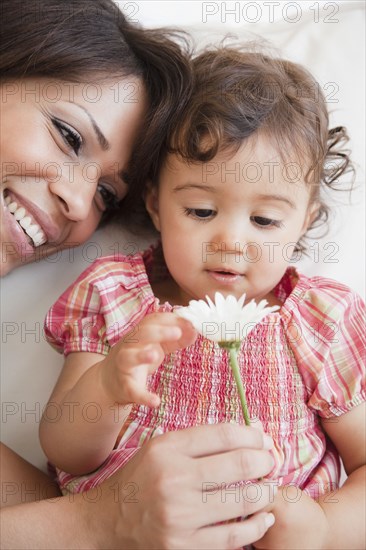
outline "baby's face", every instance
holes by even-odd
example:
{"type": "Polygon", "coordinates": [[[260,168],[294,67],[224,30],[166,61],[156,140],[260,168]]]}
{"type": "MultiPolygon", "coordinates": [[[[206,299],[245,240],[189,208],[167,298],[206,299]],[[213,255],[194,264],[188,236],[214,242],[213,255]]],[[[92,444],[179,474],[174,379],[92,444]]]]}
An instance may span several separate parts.
{"type": "Polygon", "coordinates": [[[232,294],[238,297],[245,292],[248,300],[266,298],[269,302],[273,302],[272,290],[280,280],[292,258],[296,243],[306,230],[313,214],[310,204],[310,188],[304,181],[306,170],[295,161],[284,164],[275,148],[262,136],[246,142],[236,154],[221,153],[208,163],[198,163],[189,165],[173,154],[169,157],[161,173],[159,189],[150,191],[147,198],[147,206],[155,226],[160,232],[167,266],[177,286],[170,297],[173,303],[185,304],[191,299],[200,299],[208,295],[212,298],[217,290],[224,295],[232,294]]]}

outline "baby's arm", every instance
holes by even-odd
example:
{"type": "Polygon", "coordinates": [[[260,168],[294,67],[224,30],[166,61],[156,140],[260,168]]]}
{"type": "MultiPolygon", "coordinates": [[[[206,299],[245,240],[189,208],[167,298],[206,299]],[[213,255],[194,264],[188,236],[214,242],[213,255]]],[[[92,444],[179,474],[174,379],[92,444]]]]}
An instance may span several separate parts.
{"type": "Polygon", "coordinates": [[[134,402],[153,407],[159,405],[159,397],[147,391],[146,386],[147,377],[162,363],[165,354],[192,343],[196,337],[190,323],[170,313],[156,313],[147,316],[130,335],[125,336],[119,343],[114,346],[106,357],[93,353],[72,353],[67,358],[63,369],[43,415],[40,427],[40,437],[43,448],[50,461],[63,470],[78,475],[93,471],[106,459],[113,448],[121,428],[121,418],[126,417],[125,406],[134,402]]]}
{"type": "Polygon", "coordinates": [[[345,483],[334,496],[335,502],[327,501],[326,496],[321,500],[320,504],[326,515],[330,527],[328,548],[341,549],[366,549],[366,532],[365,528],[366,506],[366,403],[362,403],[347,413],[330,421],[323,420],[323,428],[338,450],[343,462],[348,477],[345,483]]]}
{"type": "Polygon", "coordinates": [[[317,501],[313,500],[304,493],[299,497],[299,490],[295,488],[282,488],[275,498],[273,511],[276,518],[275,524],[255,546],[259,549],[273,550],[277,549],[286,550],[304,549],[309,550],[321,549],[332,550],[354,550],[366,548],[365,529],[366,506],[365,502],[366,496],[366,407],[364,402],[350,411],[338,417],[323,422],[324,429],[337,448],[343,461],[348,477],[343,486],[336,492],[323,496],[317,501]]]}

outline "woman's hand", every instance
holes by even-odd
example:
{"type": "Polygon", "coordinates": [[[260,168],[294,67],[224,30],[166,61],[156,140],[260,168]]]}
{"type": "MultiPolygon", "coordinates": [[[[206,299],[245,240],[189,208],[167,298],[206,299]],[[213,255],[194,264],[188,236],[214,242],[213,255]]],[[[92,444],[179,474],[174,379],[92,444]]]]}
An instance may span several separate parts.
{"type": "Polygon", "coordinates": [[[269,451],[272,440],[257,429],[229,424],[200,426],[164,434],[149,441],[122,470],[86,496],[87,502],[97,498],[98,493],[105,499],[99,517],[93,511],[93,506],[88,507],[90,517],[88,523],[99,526],[98,548],[116,548],[129,548],[188,549],[234,550],[261,538],[273,521],[273,516],[262,510],[273,501],[273,489],[265,482],[258,484],[256,494],[260,494],[260,498],[246,498],[246,491],[241,487],[227,486],[241,480],[263,477],[273,468],[273,459],[269,451]],[[111,540],[105,541],[106,531],[110,533],[111,540]],[[234,520],[246,516],[251,517],[240,521],[234,520]]]}
{"type": "Polygon", "coordinates": [[[195,341],[197,333],[189,322],[171,313],[154,313],[145,317],[141,323],[112,348],[109,354],[101,364],[101,381],[106,392],[110,395],[111,403],[117,403],[123,405],[131,403],[136,403],[152,407],[157,407],[161,401],[158,396],[147,391],[146,386],[147,379],[161,364],[165,355],[178,349],[186,347],[195,341]]]}
{"type": "Polygon", "coordinates": [[[128,548],[133,549],[207,549],[234,550],[261,538],[272,522],[272,516],[262,510],[271,503],[271,494],[264,485],[260,500],[249,502],[244,498],[220,491],[221,484],[265,476],[273,466],[273,459],[268,450],[271,446],[271,440],[256,429],[226,424],[196,427],[162,435],[147,442],[126,466],[96,488],[86,493],[12,506],[2,510],[1,522],[2,548],[30,549],[90,548],[95,550],[128,548]],[[249,514],[250,518],[237,522],[225,521],[249,514]]]}

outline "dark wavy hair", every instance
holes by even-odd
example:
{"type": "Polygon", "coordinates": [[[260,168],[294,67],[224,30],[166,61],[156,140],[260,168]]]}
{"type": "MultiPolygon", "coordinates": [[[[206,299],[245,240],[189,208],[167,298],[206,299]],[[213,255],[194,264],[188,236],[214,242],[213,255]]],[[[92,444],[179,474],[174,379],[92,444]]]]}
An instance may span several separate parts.
{"type": "MultiPolygon", "coordinates": [[[[1,26],[0,81],[44,77],[71,82],[99,81],[130,76],[141,78],[147,91],[148,105],[144,123],[132,154],[131,165],[140,169],[131,171],[128,179],[130,187],[139,186],[150,176],[166,135],[174,127],[185,104],[191,84],[191,72],[188,43],[184,34],[167,29],[144,29],[129,21],[112,0],[0,0],[1,26]]],[[[123,200],[117,212],[108,212],[103,221],[112,217],[123,221],[123,200]]]]}
{"type": "MultiPolygon", "coordinates": [[[[169,152],[177,154],[189,163],[211,161],[221,150],[234,154],[249,137],[260,133],[269,137],[278,149],[282,163],[297,159],[301,170],[307,169],[300,177],[311,186],[311,199],[319,204],[317,215],[308,231],[327,222],[329,211],[322,195],[322,188],[338,188],[337,182],[344,173],[354,171],[348,152],[344,147],[348,140],[347,132],[344,127],[328,128],[329,120],[325,99],[319,85],[310,73],[301,65],[263,53],[257,44],[250,44],[247,48],[222,47],[206,50],[193,60],[194,82],[192,95],[177,125],[169,136],[169,145],[160,157],[162,163],[169,152]]],[[[305,250],[305,242],[302,238],[295,250],[305,250]]],[[[157,170],[152,179],[153,185],[158,185],[159,175],[157,170]]]]}

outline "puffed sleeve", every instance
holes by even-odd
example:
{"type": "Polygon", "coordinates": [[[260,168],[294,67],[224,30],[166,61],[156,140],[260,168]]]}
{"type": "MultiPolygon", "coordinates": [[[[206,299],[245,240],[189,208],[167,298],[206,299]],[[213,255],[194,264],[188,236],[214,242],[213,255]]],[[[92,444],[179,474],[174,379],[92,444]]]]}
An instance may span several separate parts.
{"type": "Polygon", "coordinates": [[[112,256],[98,259],[87,269],[76,280],[60,297],[50,309],[46,317],[44,330],[47,341],[58,351],[67,355],[72,352],[91,352],[103,354],[107,354],[112,346],[122,337],[131,331],[139,321],[148,306],[144,290],[144,284],[147,280],[141,257],[120,257],[112,256]]]}
{"type": "Polygon", "coordinates": [[[341,415],[366,400],[365,351],[365,304],[357,294],[344,285],[328,279],[318,277],[310,279],[310,283],[299,298],[297,306],[292,309],[291,315],[292,335],[291,346],[308,393],[308,406],[321,416],[327,418],[341,415]],[[296,325],[296,332],[292,329],[296,325]]]}

